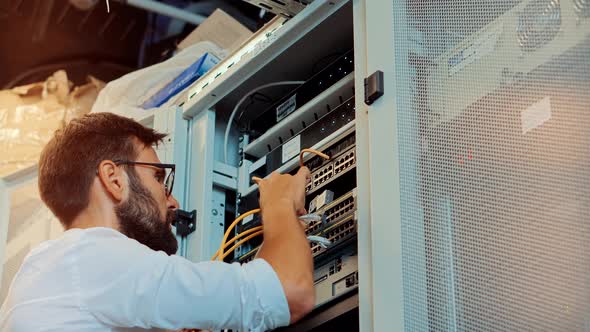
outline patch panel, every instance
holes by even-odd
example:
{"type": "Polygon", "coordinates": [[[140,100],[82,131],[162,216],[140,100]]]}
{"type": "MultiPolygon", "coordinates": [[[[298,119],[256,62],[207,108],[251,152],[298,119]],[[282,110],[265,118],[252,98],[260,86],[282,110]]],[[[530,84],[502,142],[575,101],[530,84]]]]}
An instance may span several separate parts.
{"type": "Polygon", "coordinates": [[[338,242],[341,238],[342,239],[353,232],[354,231],[356,231],[356,223],[353,217],[351,217],[348,221],[344,222],[340,226],[336,227],[328,232],[327,234],[327,238],[334,243],[338,242]]]}
{"type": "Polygon", "coordinates": [[[331,163],[325,167],[317,172],[312,176],[313,182],[312,180],[312,184],[314,187],[319,185],[333,177],[334,173],[334,167],[331,163]]]}
{"type": "Polygon", "coordinates": [[[353,146],[337,156],[332,158],[328,163],[312,173],[311,177],[312,181],[306,187],[306,193],[309,194],[318,190],[336,178],[356,167],[356,163],[355,146],[353,146]]]}
{"type": "MultiPolygon", "coordinates": [[[[330,240],[332,243],[331,247],[336,246],[355,236],[357,229],[357,221],[355,215],[350,215],[342,220],[336,224],[328,228],[319,234],[324,237],[330,240]]],[[[324,248],[317,244],[313,243],[310,245],[312,252],[313,258],[325,252],[330,249],[324,248]]]]}
{"type": "MultiPolygon", "coordinates": [[[[349,193],[341,197],[319,210],[317,214],[323,215],[325,222],[324,227],[329,227],[333,223],[337,222],[341,219],[352,214],[356,211],[356,190],[354,190],[349,193]]],[[[306,233],[308,235],[314,235],[320,233],[322,229],[322,221],[314,221],[307,226],[306,233]]]]}
{"type": "MultiPolygon", "coordinates": [[[[353,217],[356,210],[356,189],[353,190],[335,200],[331,203],[320,209],[315,213],[324,215],[325,224],[322,225],[322,221],[315,221],[309,224],[306,230],[306,235],[321,235],[326,233],[323,229],[332,232],[336,231],[330,226],[333,224],[341,225],[340,221],[344,219],[348,220],[353,217]]],[[[245,263],[253,259],[259,247],[258,246],[253,249],[250,247],[240,249],[247,252],[243,255],[237,254],[240,258],[236,259],[241,263],[245,263]]],[[[333,237],[332,241],[339,241],[340,237],[336,238],[339,234],[328,234],[333,237]]],[[[312,251],[315,248],[320,248],[319,246],[312,246],[312,251]]],[[[345,235],[352,233],[350,230],[345,235]]]]}
{"type": "Polygon", "coordinates": [[[331,223],[343,216],[351,213],[356,210],[355,190],[351,194],[347,195],[333,205],[328,207],[325,213],[327,225],[331,223]]]}
{"type": "Polygon", "coordinates": [[[354,165],[356,165],[355,160],[355,153],[354,149],[352,149],[346,153],[345,154],[345,155],[340,157],[334,164],[334,174],[338,174],[345,171],[349,168],[354,165]]]}
{"type": "Polygon", "coordinates": [[[313,157],[308,161],[304,164],[313,172],[328,163],[330,163],[336,158],[341,155],[344,151],[348,151],[351,147],[355,145],[356,141],[355,132],[353,131],[348,133],[340,139],[340,138],[334,139],[338,142],[331,144],[320,150],[325,153],[331,156],[331,160],[327,161],[320,157],[313,157]]]}

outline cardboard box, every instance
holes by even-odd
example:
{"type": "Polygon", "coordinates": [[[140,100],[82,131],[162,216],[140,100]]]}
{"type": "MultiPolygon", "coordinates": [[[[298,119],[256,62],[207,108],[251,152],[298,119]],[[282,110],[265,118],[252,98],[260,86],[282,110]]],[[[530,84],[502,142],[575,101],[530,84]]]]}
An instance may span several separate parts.
{"type": "Polygon", "coordinates": [[[200,25],[187,36],[184,40],[180,42],[177,48],[181,50],[201,41],[211,41],[223,49],[230,53],[237,49],[245,41],[253,34],[251,31],[225,12],[219,9],[217,9],[200,25]]]}

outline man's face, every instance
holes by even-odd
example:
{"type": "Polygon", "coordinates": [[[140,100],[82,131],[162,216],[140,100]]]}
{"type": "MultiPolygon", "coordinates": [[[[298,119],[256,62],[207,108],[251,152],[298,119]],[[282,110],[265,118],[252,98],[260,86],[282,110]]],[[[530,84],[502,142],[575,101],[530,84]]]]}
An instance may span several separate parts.
{"type": "MultiPolygon", "coordinates": [[[[174,216],[174,209],[178,208],[178,203],[171,195],[167,197],[164,189],[162,172],[165,171],[156,167],[146,166],[129,166],[128,174],[129,180],[129,197],[115,208],[115,212],[119,220],[121,232],[156,251],[160,250],[170,255],[175,254],[178,247],[176,238],[172,232],[172,223],[174,216]]],[[[160,162],[153,148],[143,148],[136,161],[156,163],[160,162]]]]}

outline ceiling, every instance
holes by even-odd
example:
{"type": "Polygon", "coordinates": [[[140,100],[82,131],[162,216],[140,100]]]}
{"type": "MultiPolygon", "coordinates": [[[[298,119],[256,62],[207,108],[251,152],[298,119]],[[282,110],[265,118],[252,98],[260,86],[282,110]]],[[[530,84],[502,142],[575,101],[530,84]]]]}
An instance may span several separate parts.
{"type": "MultiPolygon", "coordinates": [[[[67,0],[0,0],[0,43],[2,50],[0,54],[0,89],[41,81],[59,69],[66,69],[69,78],[76,84],[84,83],[88,74],[105,81],[109,81],[131,71],[160,61],[169,56],[175,44],[195,28],[193,26],[123,4],[114,0],[110,0],[110,13],[107,13],[105,1],[86,1],[96,4],[87,10],[81,10],[74,6],[67,0]]],[[[260,24],[269,19],[268,15],[261,19],[259,9],[242,1],[232,0],[211,0],[205,1],[169,0],[165,3],[181,8],[190,7],[193,12],[207,16],[214,10],[219,7],[254,31],[260,24]]]]}

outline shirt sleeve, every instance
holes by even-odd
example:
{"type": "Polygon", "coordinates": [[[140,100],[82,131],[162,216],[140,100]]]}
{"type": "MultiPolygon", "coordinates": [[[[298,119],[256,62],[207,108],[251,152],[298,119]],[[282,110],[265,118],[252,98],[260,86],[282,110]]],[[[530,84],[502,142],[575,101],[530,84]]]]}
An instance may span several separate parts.
{"type": "Polygon", "coordinates": [[[81,298],[80,306],[105,325],[121,327],[159,328],[168,329],[194,328],[211,330],[228,329],[243,331],[265,331],[289,324],[290,316],[288,305],[281,283],[271,266],[261,258],[245,264],[216,262],[193,263],[179,256],[168,256],[162,252],[155,252],[133,240],[120,238],[97,246],[90,246],[81,252],[77,263],[81,298]]]}

